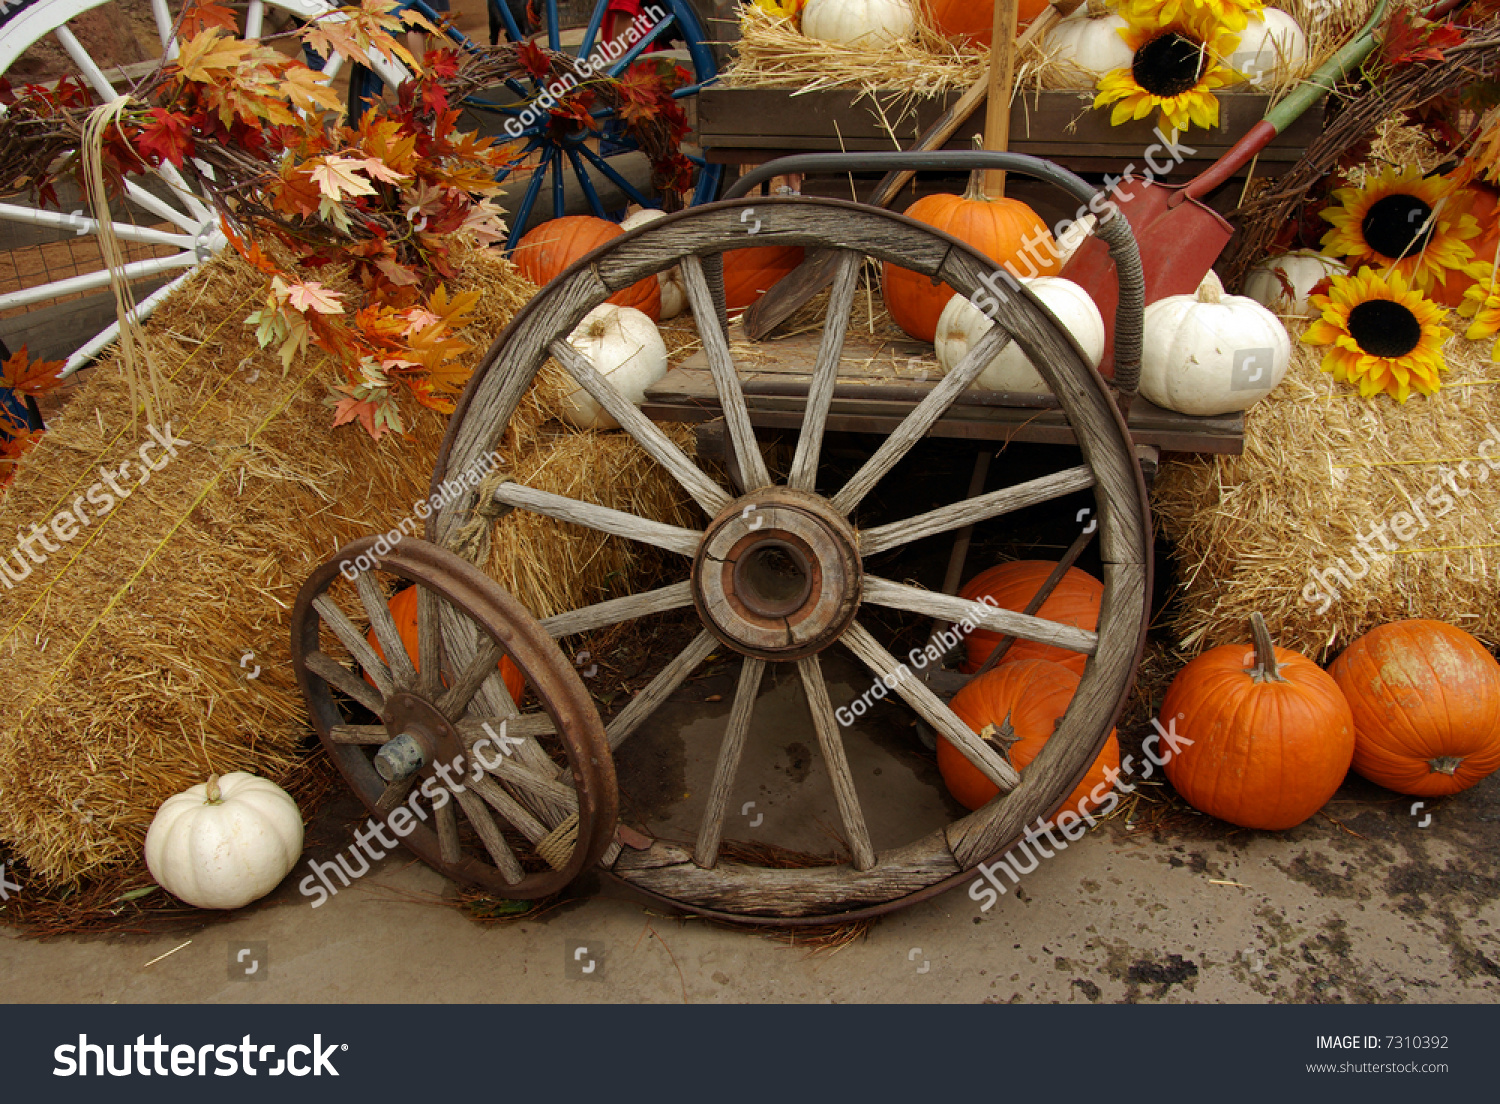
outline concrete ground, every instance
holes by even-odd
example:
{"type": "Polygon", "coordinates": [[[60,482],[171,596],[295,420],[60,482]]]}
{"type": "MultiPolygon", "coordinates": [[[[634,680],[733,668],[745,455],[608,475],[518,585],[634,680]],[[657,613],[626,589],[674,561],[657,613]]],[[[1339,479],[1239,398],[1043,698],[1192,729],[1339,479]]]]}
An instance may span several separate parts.
{"type": "MultiPolygon", "coordinates": [[[[26,940],[7,928],[0,939],[0,970],[11,1002],[1267,1002],[1493,1003],[1500,999],[1500,879],[1492,862],[1500,831],[1499,776],[1454,799],[1411,812],[1411,802],[1353,778],[1320,817],[1286,834],[1235,832],[1216,821],[1178,812],[1154,830],[1117,817],[1031,872],[987,914],[961,889],[888,916],[837,952],[813,952],[760,934],[672,916],[623,887],[589,875],[563,901],[536,918],[480,922],[459,908],[456,888],[435,872],[397,853],[316,910],[295,888],[305,863],[269,899],[217,923],[179,934],[26,940]]],[[[806,712],[784,679],[763,691],[736,805],[759,796],[767,830],[780,824],[796,795],[813,799],[825,782],[806,712]]],[[[885,737],[906,723],[897,706],[872,717],[885,727],[852,762],[872,820],[894,836],[923,831],[945,805],[928,760],[909,735],[901,747],[885,737]],[[897,774],[933,796],[896,805],[897,774]]],[[[715,748],[730,703],[703,701],[733,683],[730,666],[669,704],[658,719],[660,743],[715,748]]],[[[699,752],[683,761],[680,793],[635,820],[672,836],[706,782],[713,756],[699,752]]],[[[345,845],[364,813],[341,795],[309,829],[309,855],[325,858],[345,845]]],[[[858,695],[857,672],[829,661],[834,702],[858,695]]],[[[1159,806],[1139,806],[1134,816],[1154,820],[1159,806]]],[[[791,842],[807,842],[801,825],[790,823],[791,842]]],[[[678,786],[676,769],[666,768],[665,790],[678,786]]],[[[758,833],[731,827],[728,834],[748,841],[758,833]]]]}

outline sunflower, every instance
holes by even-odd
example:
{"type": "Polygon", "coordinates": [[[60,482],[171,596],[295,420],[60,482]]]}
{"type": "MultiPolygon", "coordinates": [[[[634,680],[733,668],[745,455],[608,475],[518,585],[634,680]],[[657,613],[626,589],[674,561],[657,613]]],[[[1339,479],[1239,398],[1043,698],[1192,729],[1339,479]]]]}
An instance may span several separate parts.
{"type": "MultiPolygon", "coordinates": [[[[1476,341],[1500,335],[1500,271],[1494,263],[1478,261],[1464,269],[1464,274],[1475,282],[1466,290],[1464,298],[1457,308],[1460,315],[1471,318],[1472,322],[1465,334],[1466,339],[1476,341]]],[[[1500,363],[1500,340],[1497,340],[1491,351],[1491,359],[1500,363]]]]}
{"type": "Polygon", "coordinates": [[[1162,23],[1183,19],[1203,18],[1212,25],[1218,25],[1235,32],[1243,31],[1247,25],[1249,14],[1261,11],[1264,7],[1263,0],[1124,0],[1119,7],[1120,13],[1128,19],[1132,13],[1140,13],[1162,23]]]}
{"type": "Polygon", "coordinates": [[[1383,390],[1404,404],[1412,389],[1429,396],[1441,387],[1438,374],[1446,368],[1441,346],[1453,332],[1440,324],[1446,310],[1410,287],[1400,272],[1379,273],[1366,266],[1353,276],[1332,276],[1329,295],[1311,295],[1308,302],[1322,314],[1306,330],[1300,340],[1311,345],[1331,345],[1320,366],[1336,379],[1356,383],[1365,398],[1383,390]]]}
{"type": "Polygon", "coordinates": [[[1217,0],[1212,4],[1200,4],[1198,0],[1183,0],[1177,18],[1166,19],[1161,8],[1145,4],[1121,12],[1128,25],[1119,32],[1134,54],[1131,66],[1114,70],[1100,79],[1094,107],[1114,103],[1111,125],[1145,117],[1160,108],[1163,127],[1178,132],[1193,124],[1209,129],[1218,125],[1218,101],[1213,91],[1231,83],[1236,75],[1222,63],[1239,45],[1239,35],[1218,22],[1216,11],[1228,0],[1217,0]]]}
{"type": "Polygon", "coordinates": [[[1401,274],[1414,289],[1426,291],[1453,269],[1462,269],[1474,259],[1474,250],[1467,242],[1480,234],[1479,223],[1452,200],[1458,181],[1438,176],[1424,177],[1418,168],[1388,169],[1361,188],[1341,188],[1332,193],[1334,204],[1320,213],[1333,226],[1322,238],[1323,252],[1349,258],[1350,266],[1373,261],[1389,271],[1401,274]]]}

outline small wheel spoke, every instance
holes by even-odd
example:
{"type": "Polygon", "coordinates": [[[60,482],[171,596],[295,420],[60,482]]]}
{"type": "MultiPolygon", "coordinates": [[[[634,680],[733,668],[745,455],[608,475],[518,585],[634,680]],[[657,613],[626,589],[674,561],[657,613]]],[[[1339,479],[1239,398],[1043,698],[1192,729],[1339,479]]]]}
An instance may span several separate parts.
{"type": "Polygon", "coordinates": [[[925,590],[867,574],[863,580],[863,600],[872,604],[921,614],[954,623],[965,620],[992,631],[1093,656],[1098,647],[1098,634],[1066,624],[993,606],[989,604],[925,590]]]}
{"type": "Polygon", "coordinates": [[[424,697],[435,699],[441,692],[441,607],[446,604],[437,592],[426,586],[419,586],[417,606],[418,660],[418,684],[424,697]]]}
{"type": "Polygon", "coordinates": [[[1026,507],[1048,501],[1095,486],[1092,470],[1084,464],[1069,469],[965,500],[896,522],[861,531],[858,545],[862,555],[868,556],[926,537],[977,523],[1026,507]]]}
{"type": "Polygon", "coordinates": [[[847,516],[874,487],[949,408],[960,393],[968,387],[1012,338],[1001,326],[990,326],[955,368],[941,379],[928,395],[915,407],[832,500],[834,507],[847,516]]]}
{"type": "Polygon", "coordinates": [[[702,538],[702,532],[638,517],[632,514],[536,489],[514,482],[500,484],[495,493],[495,500],[506,505],[527,509],[543,515],[652,545],[690,557],[696,553],[702,538]]]}
{"type": "Polygon", "coordinates": [[[697,667],[719,646],[716,638],[705,629],[616,715],[606,727],[606,738],[611,751],[616,750],[697,667]]]}
{"type": "Polygon", "coordinates": [[[440,855],[444,863],[457,865],[462,859],[462,849],[458,834],[456,813],[451,799],[435,810],[435,818],[439,843],[440,855]]]}
{"type": "Polygon", "coordinates": [[[534,737],[556,734],[556,726],[545,712],[505,717],[489,717],[477,716],[472,712],[465,718],[455,723],[455,729],[468,745],[488,735],[492,743],[513,746],[505,737],[522,738],[534,737]]]}
{"type": "Polygon", "coordinates": [[[835,712],[830,700],[817,655],[799,659],[798,666],[822,753],[830,774],[843,825],[848,838],[855,869],[866,870],[876,865],[876,857],[838,727],[835,712]]]}
{"type": "Polygon", "coordinates": [[[524,877],[524,872],[511,849],[482,800],[465,789],[454,791],[454,795],[468,820],[476,832],[494,864],[508,883],[513,884],[519,883],[524,877]]]}
{"type": "Polygon", "coordinates": [[[1003,792],[1013,790],[1020,780],[1016,769],[976,734],[918,678],[885,649],[860,623],[854,622],[845,632],[842,641],[855,655],[959,750],[970,763],[1003,792]]]}
{"type": "Polygon", "coordinates": [[[307,668],[326,682],[378,715],[384,711],[384,700],[376,690],[362,679],[350,673],[346,668],[323,652],[319,651],[307,654],[305,661],[307,668]]]}
{"type": "Polygon", "coordinates": [[[588,394],[603,407],[638,444],[673,476],[709,516],[713,516],[730,503],[730,496],[694,464],[678,446],[630,400],[603,376],[585,356],[565,340],[557,340],[549,347],[553,356],[588,394]]]}
{"type": "Polygon", "coordinates": [[[833,396],[845,339],[863,260],[862,256],[853,252],[841,252],[838,258],[834,282],[807,402],[788,482],[791,488],[814,491],[827,415],[833,396]]]}
{"type": "Polygon", "coordinates": [[[693,602],[691,586],[688,580],[640,594],[609,600],[547,618],[540,624],[553,637],[558,638],[589,631],[647,615],[690,606],[693,602]]]}
{"type": "Polygon", "coordinates": [[[376,803],[377,810],[382,814],[388,814],[401,804],[416,783],[420,775],[415,773],[403,779],[391,783],[386,786],[376,803]]]}
{"type": "Polygon", "coordinates": [[[682,257],[679,265],[726,423],[737,460],[747,482],[746,491],[753,491],[771,484],[771,479],[763,456],[756,441],[739,379],[730,351],[726,334],[721,326],[700,258],[694,255],[682,257]]]}
{"type": "Polygon", "coordinates": [[[414,688],[418,682],[415,667],[397,628],[386,599],[368,572],[358,571],[355,580],[360,600],[383,651],[397,689],[406,690],[414,688]]]}
{"type": "Polygon", "coordinates": [[[602,218],[607,217],[604,207],[590,178],[584,168],[581,160],[575,150],[570,149],[566,151],[576,179],[585,196],[591,212],[595,217],[602,218]]]}
{"type": "Polygon", "coordinates": [[[709,870],[716,864],[729,800],[742,757],[752,715],[765,667],[765,661],[747,656],[743,662],[733,705],[717,762],[711,788],[696,844],[694,860],[698,866],[709,870]]]}
{"type": "Polygon", "coordinates": [[[390,740],[390,734],[383,725],[361,725],[341,724],[332,726],[330,732],[333,743],[348,745],[382,745],[390,740]]]}
{"type": "Polygon", "coordinates": [[[452,721],[462,716],[481,685],[497,667],[506,654],[505,650],[485,636],[481,641],[473,657],[468,662],[459,678],[443,695],[437,704],[437,709],[452,721]]]}
{"type": "Polygon", "coordinates": [[[369,676],[383,697],[388,697],[396,692],[389,668],[380,659],[361,632],[328,595],[324,594],[314,600],[313,605],[324,621],[369,676]]]}
{"type": "MultiPolygon", "coordinates": [[[[467,780],[466,784],[508,823],[534,844],[545,837],[549,831],[548,826],[534,816],[509,793],[488,777],[467,780]]],[[[562,815],[554,818],[560,822],[562,815]]]]}

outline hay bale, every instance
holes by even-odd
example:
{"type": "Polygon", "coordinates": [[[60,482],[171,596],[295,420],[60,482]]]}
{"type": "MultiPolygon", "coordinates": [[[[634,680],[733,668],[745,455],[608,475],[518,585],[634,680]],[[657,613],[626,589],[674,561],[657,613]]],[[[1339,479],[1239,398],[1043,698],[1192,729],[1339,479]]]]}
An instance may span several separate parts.
{"type": "MultiPolygon", "coordinates": [[[[1324,660],[1371,627],[1402,618],[1433,618],[1457,625],[1493,646],[1500,641],[1500,471],[1493,471],[1478,457],[1480,443],[1500,436],[1500,366],[1489,360],[1490,344],[1451,339],[1445,351],[1448,366],[1443,387],[1433,398],[1414,396],[1403,406],[1382,395],[1369,400],[1318,370],[1322,350],[1298,342],[1306,323],[1292,323],[1293,363],[1284,384],[1248,412],[1243,456],[1173,459],[1163,465],[1153,495],[1155,514],[1174,546],[1182,588],[1173,628],[1186,652],[1246,639],[1250,612],[1262,612],[1279,644],[1324,660]],[[1414,518],[1397,533],[1390,525],[1402,512],[1414,518]],[[1363,554],[1358,536],[1363,534],[1377,555],[1363,554]],[[1373,529],[1385,525],[1385,543],[1373,529]]],[[[1455,315],[1449,327],[1464,329],[1455,315]]]]}
{"type": "MultiPolygon", "coordinates": [[[[249,770],[293,788],[308,782],[310,731],[289,659],[290,609],[306,575],[347,541],[396,525],[426,493],[446,419],[421,407],[410,418],[408,437],[374,442],[355,425],[334,430],[325,400],[332,369],[317,350],[285,377],[274,355],[258,350],[243,319],[255,306],[264,278],[231,254],[207,263],[149,321],[146,338],[167,382],[162,395],[177,456],[0,595],[0,649],[8,684],[0,710],[0,842],[25,865],[31,888],[70,886],[139,871],[144,833],[161,800],[215,771],[249,770]]],[[[101,479],[99,467],[134,459],[151,432],[130,414],[127,385],[113,363],[95,368],[23,466],[0,506],[0,534],[46,524],[101,479]]],[[[504,463],[552,488],[620,508],[641,508],[677,520],[678,489],[622,435],[559,433],[546,425],[560,381],[550,372],[527,394],[501,446],[504,463]]],[[[524,541],[497,540],[491,569],[543,615],[631,589],[640,559],[633,550],[548,523],[530,530],[524,541]]],[[[476,360],[534,290],[498,253],[461,251],[450,291],[482,290],[474,322],[461,333],[476,360]]],[[[122,490],[140,478],[133,465],[122,490]]]]}

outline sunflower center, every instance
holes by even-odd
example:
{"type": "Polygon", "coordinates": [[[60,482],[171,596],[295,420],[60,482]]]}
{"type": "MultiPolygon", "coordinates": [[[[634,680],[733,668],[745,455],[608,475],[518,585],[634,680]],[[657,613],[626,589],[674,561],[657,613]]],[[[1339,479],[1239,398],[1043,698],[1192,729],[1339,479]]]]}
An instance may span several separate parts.
{"type": "Polygon", "coordinates": [[[1137,84],[1146,91],[1161,97],[1174,97],[1190,91],[1199,81],[1204,62],[1204,54],[1201,43],[1174,31],[1168,31],[1150,40],[1136,50],[1132,63],[1132,74],[1137,84]]]}
{"type": "Polygon", "coordinates": [[[1385,196],[1372,204],[1361,223],[1364,240],[1374,251],[1385,257],[1394,258],[1417,255],[1425,248],[1432,234],[1432,226],[1427,224],[1433,210],[1426,202],[1412,195],[1397,193],[1385,196]]]}
{"type": "Polygon", "coordinates": [[[1365,354],[1387,358],[1398,358],[1406,355],[1419,345],[1422,332],[1421,324],[1411,310],[1400,304],[1386,299],[1375,299],[1362,302],[1353,307],[1349,315],[1348,330],[1365,354]]]}

